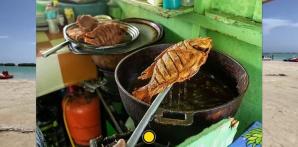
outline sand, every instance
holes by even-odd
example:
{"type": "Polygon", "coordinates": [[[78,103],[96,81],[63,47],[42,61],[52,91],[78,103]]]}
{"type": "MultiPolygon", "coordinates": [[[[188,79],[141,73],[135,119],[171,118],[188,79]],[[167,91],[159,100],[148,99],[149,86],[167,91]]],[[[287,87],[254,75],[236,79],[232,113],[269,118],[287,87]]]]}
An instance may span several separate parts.
{"type": "Polygon", "coordinates": [[[298,142],[298,63],[285,62],[281,61],[263,61],[263,126],[264,134],[263,145],[267,147],[292,147],[297,146],[298,142]]]}
{"type": "Polygon", "coordinates": [[[36,100],[35,91],[35,81],[23,80],[0,80],[0,146],[18,147],[21,146],[26,147],[30,147],[35,146],[35,136],[34,132],[35,126],[35,118],[36,108],[35,104],[36,100]],[[9,131],[2,131],[7,129],[14,129],[9,131]],[[22,130],[28,131],[26,133],[22,133],[22,130]]]}

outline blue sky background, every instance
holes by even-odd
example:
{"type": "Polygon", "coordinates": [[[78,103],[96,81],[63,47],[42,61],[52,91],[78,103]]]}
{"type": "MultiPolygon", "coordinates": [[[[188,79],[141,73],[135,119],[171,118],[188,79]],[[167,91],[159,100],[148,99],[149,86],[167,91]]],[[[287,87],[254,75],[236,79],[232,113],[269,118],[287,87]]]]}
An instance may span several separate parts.
{"type": "Polygon", "coordinates": [[[0,9],[0,62],[12,62],[16,63],[25,62],[35,62],[35,4],[35,0],[6,0],[2,1],[1,0],[0,9]]]}
{"type": "MultiPolygon", "coordinates": [[[[7,0],[1,2],[0,7],[0,62],[13,62],[17,63],[24,62],[35,62],[35,0],[7,0]]],[[[298,52],[298,0],[274,0],[271,2],[263,5],[263,52],[298,52]]]]}
{"type": "Polygon", "coordinates": [[[270,2],[263,5],[263,52],[298,52],[298,0],[274,0],[270,2]]]}

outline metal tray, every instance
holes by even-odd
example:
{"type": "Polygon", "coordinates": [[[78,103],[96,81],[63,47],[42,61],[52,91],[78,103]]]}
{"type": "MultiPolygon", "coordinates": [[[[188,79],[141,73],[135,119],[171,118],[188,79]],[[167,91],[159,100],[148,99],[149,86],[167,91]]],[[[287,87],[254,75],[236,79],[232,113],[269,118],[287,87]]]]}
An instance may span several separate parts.
{"type": "Polygon", "coordinates": [[[138,49],[151,44],[155,43],[160,40],[163,36],[164,32],[163,27],[159,24],[149,20],[138,18],[127,18],[127,19],[120,20],[124,22],[125,22],[138,28],[138,29],[140,33],[138,38],[133,42],[125,46],[107,49],[105,50],[101,50],[89,48],[84,48],[79,46],[74,43],[71,43],[67,46],[69,46],[69,50],[75,54],[85,54],[90,55],[90,54],[94,55],[99,54],[120,54],[130,52],[138,49]]]}
{"type": "Polygon", "coordinates": [[[46,57],[52,54],[61,49],[65,46],[67,45],[71,46],[75,46],[77,48],[82,48],[88,51],[101,50],[98,52],[111,52],[114,50],[110,51],[108,50],[112,49],[126,46],[128,45],[135,41],[138,37],[140,33],[137,27],[135,27],[135,26],[125,22],[113,20],[109,20],[112,21],[113,21],[121,25],[122,27],[126,27],[127,29],[126,36],[126,40],[122,43],[117,44],[109,46],[96,46],[92,45],[77,41],[69,37],[67,33],[67,30],[78,26],[74,23],[68,25],[63,28],[63,34],[65,41],[46,51],[41,54],[43,55],[41,56],[46,57]]]}
{"type": "Polygon", "coordinates": [[[64,38],[72,43],[73,43],[80,47],[84,48],[100,50],[114,48],[118,47],[125,46],[134,41],[138,38],[139,34],[139,32],[138,28],[128,23],[127,23],[120,21],[112,20],[108,20],[119,24],[122,28],[123,27],[127,28],[126,37],[124,42],[118,44],[107,46],[96,46],[81,42],[80,42],[69,37],[67,33],[67,30],[73,28],[78,27],[76,23],[73,23],[68,25],[63,28],[63,32],[64,38]]]}

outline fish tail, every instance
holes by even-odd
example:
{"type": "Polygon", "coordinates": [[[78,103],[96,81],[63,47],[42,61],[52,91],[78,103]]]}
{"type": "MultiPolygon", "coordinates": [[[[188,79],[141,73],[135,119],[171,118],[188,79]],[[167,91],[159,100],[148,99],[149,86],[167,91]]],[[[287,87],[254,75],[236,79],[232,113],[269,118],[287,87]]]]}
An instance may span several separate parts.
{"type": "Polygon", "coordinates": [[[143,102],[150,103],[151,101],[151,99],[149,93],[148,86],[146,86],[148,85],[144,86],[133,91],[132,94],[132,95],[140,100],[145,101],[143,102]]]}

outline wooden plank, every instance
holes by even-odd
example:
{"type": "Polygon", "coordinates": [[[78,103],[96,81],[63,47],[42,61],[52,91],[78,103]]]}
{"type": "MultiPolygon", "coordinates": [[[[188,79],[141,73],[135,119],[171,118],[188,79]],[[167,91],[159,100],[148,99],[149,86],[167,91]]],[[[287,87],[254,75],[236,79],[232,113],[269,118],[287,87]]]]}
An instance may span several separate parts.
{"type": "MultiPolygon", "coordinates": [[[[261,23],[253,21],[252,19],[221,12],[213,10],[205,10],[204,14],[201,14],[194,12],[169,18],[162,17],[161,15],[145,10],[141,7],[123,2],[127,0],[119,0],[118,2],[119,6],[123,9],[123,11],[127,16],[124,17],[140,17],[150,19],[160,23],[165,26],[166,30],[167,28],[171,29],[175,28],[175,35],[186,37],[187,36],[193,36],[199,33],[200,35],[204,34],[204,30],[206,29],[206,31],[210,30],[219,32],[229,36],[234,37],[242,41],[261,47],[262,45],[262,30],[261,23]],[[185,32],[189,33],[189,27],[198,27],[199,29],[192,28],[192,30],[197,31],[185,36],[185,32]],[[183,27],[175,27],[177,26],[185,26],[183,27]],[[184,35],[180,35],[184,33],[184,35]]],[[[130,2],[133,0],[128,0],[130,2]]]]}
{"type": "Polygon", "coordinates": [[[146,0],[119,0],[115,2],[124,2],[134,6],[136,6],[144,9],[157,14],[158,15],[168,18],[184,14],[189,13],[194,11],[194,7],[182,7],[176,10],[163,9],[162,7],[158,6],[154,6],[146,2],[146,0]]]}
{"type": "Polygon", "coordinates": [[[186,15],[180,16],[178,17],[183,21],[188,22],[202,27],[210,30],[219,32],[236,38],[242,41],[261,47],[262,45],[262,30],[261,23],[256,23],[244,21],[242,21],[235,19],[235,17],[228,18],[228,17],[223,15],[210,12],[208,12],[210,13],[206,16],[199,14],[194,13],[186,15]]]}
{"type": "Polygon", "coordinates": [[[256,3],[254,12],[253,16],[253,20],[257,21],[258,22],[262,22],[262,1],[261,0],[257,0],[256,3]]]}

